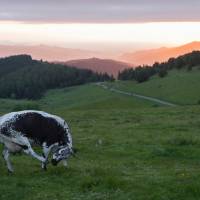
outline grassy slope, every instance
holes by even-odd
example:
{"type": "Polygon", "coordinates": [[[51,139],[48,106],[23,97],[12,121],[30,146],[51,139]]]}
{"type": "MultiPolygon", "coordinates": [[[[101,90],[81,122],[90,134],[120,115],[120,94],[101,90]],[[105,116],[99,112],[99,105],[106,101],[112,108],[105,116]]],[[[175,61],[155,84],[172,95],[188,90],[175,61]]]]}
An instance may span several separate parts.
{"type": "Polygon", "coordinates": [[[167,100],[171,102],[183,105],[187,104],[191,105],[192,104],[197,104],[200,99],[200,70],[198,69],[194,69],[190,72],[187,72],[182,70],[178,71],[173,70],[164,78],[160,78],[157,76],[154,77],[150,80],[146,82],[139,84],[135,82],[131,81],[119,82],[114,84],[114,86],[127,91],[133,91],[142,94],[150,96],[159,98],[160,99],[167,100]]]}
{"type": "MultiPolygon", "coordinates": [[[[70,199],[76,200],[80,199],[89,200],[116,199],[120,200],[125,199],[143,200],[194,199],[200,198],[200,144],[199,127],[200,122],[199,117],[200,109],[198,106],[194,107],[179,107],[175,108],[161,107],[153,107],[149,103],[111,93],[95,86],[90,85],[66,89],[50,91],[43,99],[38,102],[30,102],[39,105],[41,109],[58,114],[65,118],[69,122],[73,132],[74,144],[80,150],[76,158],[71,158],[67,170],[62,166],[54,167],[50,166],[47,172],[40,171],[39,163],[31,158],[24,155],[14,156],[12,158],[16,172],[10,176],[6,173],[6,168],[2,163],[0,166],[0,200],[19,199],[42,200],[57,199],[61,200],[70,199]]],[[[8,111],[17,105],[29,104],[29,102],[11,100],[1,105],[1,113],[8,111]]]]}
{"type": "Polygon", "coordinates": [[[138,107],[151,106],[154,104],[136,99],[134,99],[131,97],[127,97],[117,94],[113,94],[98,87],[92,84],[85,85],[76,87],[72,87],[61,89],[53,90],[49,90],[46,94],[41,100],[37,101],[20,100],[4,99],[0,99],[0,113],[4,113],[14,111],[25,109],[42,109],[51,112],[58,113],[63,111],[63,109],[68,110],[74,110],[107,109],[114,109],[123,108],[138,107]]]}

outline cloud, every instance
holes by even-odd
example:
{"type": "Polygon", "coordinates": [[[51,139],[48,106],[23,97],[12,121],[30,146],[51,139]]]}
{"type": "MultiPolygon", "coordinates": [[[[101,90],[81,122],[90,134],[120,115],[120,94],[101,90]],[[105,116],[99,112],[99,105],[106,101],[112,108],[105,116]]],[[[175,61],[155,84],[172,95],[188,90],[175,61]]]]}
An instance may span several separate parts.
{"type": "Polygon", "coordinates": [[[59,23],[64,22],[69,23],[73,22],[80,23],[120,23],[143,22],[168,21],[200,21],[200,11],[199,13],[200,1],[198,0],[192,0],[192,2],[187,0],[168,0],[170,1],[162,0],[56,0],[36,0],[32,1],[22,0],[10,0],[4,1],[0,0],[0,20],[5,20],[18,21],[42,23],[45,22],[55,22],[59,23]]]}

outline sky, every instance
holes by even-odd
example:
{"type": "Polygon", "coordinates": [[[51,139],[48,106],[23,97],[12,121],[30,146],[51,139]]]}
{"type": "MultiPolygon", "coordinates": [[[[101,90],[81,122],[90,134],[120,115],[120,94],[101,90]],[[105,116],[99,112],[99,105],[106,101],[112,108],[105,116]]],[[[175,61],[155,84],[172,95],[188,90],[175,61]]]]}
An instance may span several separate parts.
{"type": "Polygon", "coordinates": [[[3,20],[35,22],[61,22],[74,23],[72,22],[83,23],[126,23],[141,22],[164,21],[199,21],[200,17],[199,6],[200,8],[200,0],[167,0],[169,1],[163,0],[56,0],[58,1],[52,0],[6,0],[0,2],[0,19],[3,20]]]}
{"type": "Polygon", "coordinates": [[[60,46],[64,47],[89,49],[102,51],[105,50],[112,52],[156,47],[161,46],[170,46],[182,44],[194,41],[200,40],[200,11],[199,13],[200,4],[199,0],[143,0],[52,0],[17,0],[0,0],[0,44],[28,44],[35,45],[40,44],[60,46]]]}

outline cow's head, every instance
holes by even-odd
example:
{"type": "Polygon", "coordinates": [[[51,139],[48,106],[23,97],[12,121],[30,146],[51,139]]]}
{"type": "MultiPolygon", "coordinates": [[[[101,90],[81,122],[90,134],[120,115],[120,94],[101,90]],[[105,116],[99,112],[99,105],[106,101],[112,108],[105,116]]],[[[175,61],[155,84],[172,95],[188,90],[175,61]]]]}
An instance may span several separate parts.
{"type": "Polygon", "coordinates": [[[68,146],[61,146],[57,148],[56,148],[53,153],[51,162],[52,162],[53,165],[57,165],[61,160],[64,160],[70,157],[70,155],[74,154],[73,153],[73,150],[68,146]]]}

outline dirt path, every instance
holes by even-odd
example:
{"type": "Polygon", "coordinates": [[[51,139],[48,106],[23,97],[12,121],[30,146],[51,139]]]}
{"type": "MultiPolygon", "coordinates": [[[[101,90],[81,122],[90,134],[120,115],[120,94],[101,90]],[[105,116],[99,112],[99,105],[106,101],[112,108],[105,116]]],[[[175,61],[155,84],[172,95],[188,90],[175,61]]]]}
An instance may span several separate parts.
{"type": "Polygon", "coordinates": [[[102,83],[97,83],[96,85],[112,92],[114,92],[129,96],[132,96],[138,98],[147,100],[153,102],[163,105],[168,106],[176,106],[178,105],[165,101],[152,97],[150,97],[146,96],[131,92],[127,92],[111,87],[109,87],[102,83]]]}

